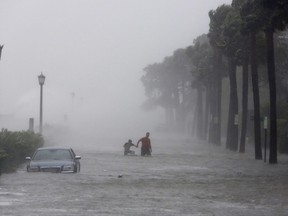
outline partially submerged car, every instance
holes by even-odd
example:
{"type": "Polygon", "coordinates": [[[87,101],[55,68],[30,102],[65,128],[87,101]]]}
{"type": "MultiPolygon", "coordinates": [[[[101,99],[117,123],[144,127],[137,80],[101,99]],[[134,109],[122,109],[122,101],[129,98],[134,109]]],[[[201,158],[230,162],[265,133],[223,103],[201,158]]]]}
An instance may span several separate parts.
{"type": "Polygon", "coordinates": [[[74,152],[72,148],[60,147],[46,147],[44,148],[38,148],[35,152],[32,157],[26,157],[27,162],[28,160],[27,167],[27,172],[43,172],[64,173],[75,173],[80,172],[80,162],[81,156],[77,156],[74,152]]]}

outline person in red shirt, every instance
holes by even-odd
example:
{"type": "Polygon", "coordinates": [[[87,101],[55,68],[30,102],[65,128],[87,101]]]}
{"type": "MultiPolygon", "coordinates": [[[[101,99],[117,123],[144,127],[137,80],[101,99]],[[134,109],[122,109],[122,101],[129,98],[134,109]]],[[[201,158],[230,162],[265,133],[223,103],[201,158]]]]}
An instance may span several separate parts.
{"type": "Polygon", "coordinates": [[[137,148],[140,142],[142,143],[141,150],[141,156],[146,156],[144,155],[151,156],[152,149],[151,144],[150,137],[149,139],[150,134],[151,133],[147,132],[145,137],[140,138],[137,143],[137,148]]]}

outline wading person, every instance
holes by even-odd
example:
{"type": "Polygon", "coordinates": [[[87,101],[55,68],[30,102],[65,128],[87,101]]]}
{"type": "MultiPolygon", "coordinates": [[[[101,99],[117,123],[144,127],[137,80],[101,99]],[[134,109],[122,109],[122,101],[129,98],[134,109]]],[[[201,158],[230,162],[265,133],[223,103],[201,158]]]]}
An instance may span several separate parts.
{"type": "Polygon", "coordinates": [[[150,134],[151,133],[147,132],[145,137],[142,137],[142,138],[138,140],[137,144],[137,148],[140,142],[141,142],[142,146],[141,147],[141,156],[151,156],[152,150],[150,138],[149,139],[150,134]]]}
{"type": "Polygon", "coordinates": [[[131,139],[129,139],[128,142],[127,142],[123,145],[124,149],[124,155],[126,155],[130,154],[134,155],[135,153],[135,152],[129,149],[133,146],[138,147],[134,144],[133,144],[131,139]]]}

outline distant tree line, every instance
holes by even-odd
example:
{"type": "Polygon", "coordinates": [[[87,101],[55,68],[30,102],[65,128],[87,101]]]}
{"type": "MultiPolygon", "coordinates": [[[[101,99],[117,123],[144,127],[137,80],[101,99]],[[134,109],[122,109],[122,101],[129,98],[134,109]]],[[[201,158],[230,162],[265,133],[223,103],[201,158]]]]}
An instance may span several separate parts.
{"type": "Polygon", "coordinates": [[[173,55],[164,58],[163,62],[150,64],[143,69],[144,74],[141,78],[147,99],[142,107],[148,110],[160,106],[165,110],[165,130],[171,129],[183,132],[187,131],[201,140],[207,140],[214,145],[221,145],[221,137],[226,136],[225,143],[226,148],[233,151],[245,152],[247,125],[250,120],[248,105],[249,92],[252,92],[253,100],[253,133],[255,149],[255,159],[262,159],[262,136],[261,132],[263,116],[267,114],[269,121],[269,133],[270,143],[269,164],[277,163],[277,151],[288,153],[287,125],[288,121],[288,64],[288,34],[285,30],[288,22],[288,0],[233,0],[231,5],[222,5],[208,13],[210,21],[208,34],[204,34],[196,38],[191,46],[174,51],[173,55]],[[269,97],[262,93],[261,89],[266,89],[269,97]],[[228,101],[224,100],[224,95],[229,93],[228,101]],[[225,114],[227,121],[223,122],[225,114]],[[225,133],[220,129],[226,128],[225,133]],[[228,113],[223,113],[223,108],[228,113]],[[241,83],[239,76],[241,72],[241,83]],[[250,79],[252,84],[248,85],[250,79]]]}

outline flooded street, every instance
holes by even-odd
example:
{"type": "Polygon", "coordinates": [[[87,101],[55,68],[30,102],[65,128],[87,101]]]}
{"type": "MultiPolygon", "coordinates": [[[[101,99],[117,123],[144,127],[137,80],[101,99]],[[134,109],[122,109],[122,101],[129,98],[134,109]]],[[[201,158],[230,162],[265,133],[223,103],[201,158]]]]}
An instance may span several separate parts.
{"type": "MultiPolygon", "coordinates": [[[[228,216],[273,216],[288,216],[288,161],[286,156],[279,156],[279,164],[275,165],[266,164],[262,161],[255,161],[252,154],[244,154],[232,153],[220,147],[213,147],[195,142],[190,142],[156,139],[152,141],[153,148],[152,157],[129,156],[123,157],[122,144],[107,144],[107,148],[99,149],[95,146],[72,146],[77,154],[82,156],[81,163],[81,172],[76,174],[27,173],[24,166],[15,173],[2,175],[0,179],[0,214],[4,216],[16,216],[20,215],[39,216],[103,215],[162,215],[228,216]]],[[[134,149],[138,155],[141,149],[134,149]]]]}

